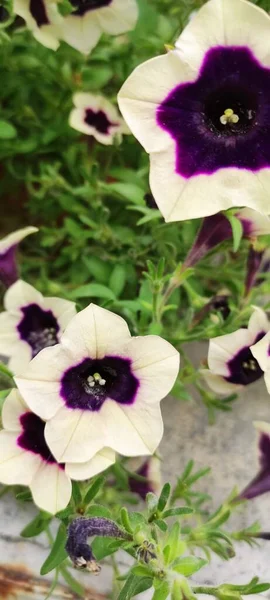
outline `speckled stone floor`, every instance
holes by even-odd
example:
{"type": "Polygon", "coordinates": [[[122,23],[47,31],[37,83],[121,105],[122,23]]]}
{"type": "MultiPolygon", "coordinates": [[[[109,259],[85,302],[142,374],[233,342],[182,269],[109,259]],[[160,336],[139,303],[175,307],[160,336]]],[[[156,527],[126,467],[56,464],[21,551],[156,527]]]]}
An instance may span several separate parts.
{"type": "MultiPolygon", "coordinates": [[[[164,400],[162,404],[165,424],[165,433],[161,448],[163,459],[164,478],[173,482],[184,467],[187,461],[191,458],[195,461],[197,467],[210,466],[213,472],[200,483],[200,488],[213,496],[213,507],[217,507],[236,484],[242,489],[256,472],[257,462],[255,441],[256,437],[252,424],[253,420],[266,420],[270,422],[270,398],[266,392],[263,381],[248,388],[234,405],[231,413],[218,413],[215,425],[209,427],[205,407],[197,400],[184,403],[171,398],[164,400]]],[[[47,541],[42,535],[35,541],[24,541],[19,538],[19,533],[35,512],[32,506],[16,504],[12,497],[6,496],[0,501],[0,563],[23,564],[37,574],[46,555],[47,541]]],[[[246,545],[238,545],[237,557],[227,562],[215,559],[196,576],[196,582],[206,583],[237,582],[246,582],[255,574],[266,580],[270,580],[270,542],[264,542],[259,548],[251,549],[246,545]]],[[[233,528],[241,528],[249,525],[258,519],[265,530],[270,530],[270,494],[250,502],[235,515],[232,524],[233,528]]],[[[104,565],[101,576],[97,578],[87,578],[87,582],[101,592],[109,592],[111,575],[109,565],[104,565]]]]}

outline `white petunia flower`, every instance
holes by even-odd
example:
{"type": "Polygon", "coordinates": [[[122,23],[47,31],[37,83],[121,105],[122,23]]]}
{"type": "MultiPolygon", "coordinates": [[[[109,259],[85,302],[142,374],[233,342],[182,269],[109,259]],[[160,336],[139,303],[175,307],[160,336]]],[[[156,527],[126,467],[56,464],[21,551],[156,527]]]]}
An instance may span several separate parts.
{"type": "Polygon", "coordinates": [[[95,136],[96,140],[103,144],[108,145],[112,144],[115,136],[130,133],[124,121],[120,116],[116,108],[105,98],[101,96],[97,96],[87,93],[80,92],[73,95],[73,100],[75,107],[70,114],[69,123],[71,127],[87,135],[95,136]]]}
{"type": "Polygon", "coordinates": [[[108,468],[115,460],[115,454],[109,449],[105,448],[90,461],[81,465],[65,464],[60,464],[56,461],[45,440],[44,433],[45,423],[36,415],[29,411],[18,390],[14,389],[5,401],[2,413],[2,419],[4,428],[0,433],[0,481],[7,485],[22,485],[29,486],[35,503],[38,507],[52,514],[64,509],[69,503],[71,496],[71,478],[76,480],[87,479],[108,468]]]}
{"type": "Polygon", "coordinates": [[[56,0],[14,0],[13,5],[14,13],[22,17],[25,21],[27,26],[32,32],[36,40],[48,48],[55,50],[59,47],[61,35],[61,26],[63,22],[63,18],[59,12],[56,0]]]}
{"type": "Polygon", "coordinates": [[[76,307],[74,302],[55,297],[45,297],[33,287],[22,280],[18,280],[7,291],[4,297],[4,305],[5,311],[0,314],[0,354],[10,358],[9,367],[16,374],[23,372],[33,357],[37,355],[40,350],[58,343],[61,335],[68,323],[76,313],[76,307]]]}
{"type": "Polygon", "coordinates": [[[54,455],[59,461],[80,463],[90,459],[105,446],[126,456],[136,456],[153,454],[160,442],[163,432],[163,425],[159,402],[171,391],[179,370],[179,354],[169,343],[157,336],[149,336],[132,338],[126,323],[121,317],[91,303],[87,308],[76,315],[69,324],[57,346],[45,349],[32,360],[24,374],[16,378],[17,384],[31,410],[48,422],[45,431],[46,440],[54,455]]]}
{"type": "Polygon", "coordinates": [[[247,328],[242,328],[230,334],[220,336],[210,340],[208,358],[209,370],[202,370],[201,372],[209,386],[214,392],[222,394],[230,394],[256,381],[263,376],[263,372],[250,347],[263,338],[270,328],[270,325],[266,315],[262,309],[255,307],[247,328]]]}
{"type": "Polygon", "coordinates": [[[164,55],[156,57],[137,67],[124,84],[119,93],[119,105],[122,113],[131,130],[150,155],[150,182],[152,193],[166,221],[175,221],[211,215],[226,209],[245,206],[266,214],[270,214],[270,147],[269,143],[270,127],[270,17],[264,10],[245,0],[211,0],[203,6],[189,23],[178,39],[175,48],[164,55]]]}
{"type": "Polygon", "coordinates": [[[250,348],[253,356],[256,360],[264,373],[264,377],[267,389],[270,394],[270,332],[269,332],[254,345],[250,348]]]}
{"type": "Polygon", "coordinates": [[[4,238],[0,240],[0,281],[5,285],[3,286],[8,287],[15,282],[18,278],[18,270],[16,262],[16,250],[18,245],[23,239],[29,235],[38,231],[38,228],[30,226],[16,231],[8,235],[4,238]]]}
{"type": "Polygon", "coordinates": [[[62,29],[62,38],[70,45],[84,54],[89,54],[97,44],[103,32],[112,35],[118,35],[126,32],[132,30],[135,26],[138,16],[138,9],[136,0],[70,0],[75,11],[65,17],[62,29]]]}

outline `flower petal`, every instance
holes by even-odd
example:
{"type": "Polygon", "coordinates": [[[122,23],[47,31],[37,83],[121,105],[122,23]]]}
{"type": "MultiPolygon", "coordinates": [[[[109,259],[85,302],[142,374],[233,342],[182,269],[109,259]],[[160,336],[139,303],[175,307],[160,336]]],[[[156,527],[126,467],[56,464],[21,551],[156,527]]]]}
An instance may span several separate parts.
{"type": "Polygon", "coordinates": [[[17,440],[18,434],[14,432],[9,432],[4,430],[0,432],[0,481],[5,484],[10,485],[29,485],[31,482],[40,464],[41,460],[39,456],[30,452],[25,451],[17,445],[17,440]]]}
{"type": "Polygon", "coordinates": [[[10,312],[20,313],[21,307],[34,303],[43,306],[43,298],[42,294],[37,291],[34,287],[22,280],[19,280],[11,286],[10,286],[5,295],[4,300],[4,305],[6,310],[10,312]]]}
{"type": "Polygon", "coordinates": [[[132,361],[132,371],[139,381],[140,386],[137,394],[136,403],[139,398],[143,398],[146,403],[158,402],[168,394],[172,388],[178,375],[180,362],[180,355],[170,343],[158,336],[152,335],[133,338],[126,343],[123,348],[119,347],[118,351],[121,356],[130,358],[132,361]]]}
{"type": "Polygon", "coordinates": [[[261,369],[266,372],[270,369],[270,332],[268,332],[262,339],[250,348],[251,351],[254,357],[257,361],[258,362],[261,369]]]}
{"type": "Polygon", "coordinates": [[[8,235],[0,241],[0,255],[1,255],[7,252],[11,247],[15,246],[26,237],[31,234],[37,232],[38,232],[38,228],[30,226],[18,230],[8,235]]]}
{"type": "Polygon", "coordinates": [[[101,308],[94,304],[91,304],[75,316],[69,324],[61,340],[64,347],[69,349],[73,354],[75,363],[83,357],[99,358],[103,358],[106,353],[108,347],[117,349],[119,345],[119,340],[123,341],[131,337],[127,324],[123,318],[105,309],[101,308]]]}
{"type": "Polygon", "coordinates": [[[135,0],[113,0],[110,5],[99,10],[96,14],[102,30],[111,35],[118,35],[126,32],[134,28],[138,17],[138,7],[135,0]]]}
{"type": "Polygon", "coordinates": [[[23,400],[18,390],[14,388],[7,397],[4,403],[2,411],[2,419],[3,427],[9,431],[20,432],[21,428],[20,417],[28,410],[27,406],[23,400]]]}
{"type": "Polygon", "coordinates": [[[208,363],[210,370],[219,375],[225,376],[229,376],[230,374],[227,364],[243,347],[250,345],[250,335],[248,329],[240,329],[228,335],[221,336],[211,339],[209,344],[208,363]]]}
{"type": "Polygon", "coordinates": [[[101,35],[101,30],[100,25],[94,13],[94,12],[87,13],[82,17],[72,14],[65,17],[62,29],[62,39],[68,43],[68,44],[82,53],[88,55],[97,44],[101,35]]]}
{"type": "Polygon", "coordinates": [[[66,463],[65,469],[70,478],[77,481],[81,481],[86,480],[92,477],[105,470],[115,463],[115,452],[109,448],[104,448],[93,457],[93,458],[88,461],[84,463],[66,463]]]}
{"type": "Polygon", "coordinates": [[[53,314],[56,318],[60,327],[61,331],[63,332],[71,320],[77,313],[76,309],[76,305],[74,302],[60,298],[56,297],[44,297],[44,308],[47,310],[51,310],[53,314]]]}
{"type": "Polygon", "coordinates": [[[58,10],[56,2],[46,2],[46,13],[49,22],[39,27],[32,15],[30,11],[30,4],[29,0],[14,0],[13,7],[14,12],[23,18],[36,39],[46,47],[56,51],[59,46],[60,28],[63,19],[58,10]]]}
{"type": "Polygon", "coordinates": [[[259,307],[253,306],[254,311],[251,316],[249,322],[248,326],[248,330],[251,336],[250,343],[253,343],[258,335],[264,333],[266,334],[270,328],[270,324],[267,317],[266,313],[259,307]]]}
{"type": "Polygon", "coordinates": [[[33,497],[34,502],[39,508],[53,514],[55,514],[67,507],[71,497],[72,488],[70,479],[63,469],[56,464],[47,464],[43,462],[32,480],[30,487],[33,497]]]}
{"type": "Polygon", "coordinates": [[[248,208],[244,208],[234,215],[242,222],[245,237],[250,237],[270,234],[270,218],[267,216],[262,214],[255,210],[248,208]]]}
{"type": "Polygon", "coordinates": [[[270,29],[270,18],[264,10],[245,0],[212,0],[203,6],[189,23],[176,42],[176,47],[181,53],[182,58],[190,64],[194,69],[199,69],[205,54],[210,47],[225,45],[226,46],[248,46],[254,53],[257,58],[266,66],[270,66],[270,55],[267,40],[269,39],[270,29]]]}
{"type": "Polygon", "coordinates": [[[242,389],[242,385],[238,384],[231,383],[225,380],[221,375],[217,375],[209,370],[205,369],[201,369],[200,372],[204,378],[206,382],[210,388],[212,390],[216,393],[224,395],[228,395],[236,392],[241,389],[242,389]]]}
{"type": "Polygon", "coordinates": [[[16,349],[18,348],[18,344],[20,344],[19,334],[16,328],[19,321],[18,316],[9,314],[6,310],[0,314],[0,354],[7,356],[11,356],[16,349]]]}
{"type": "Polygon", "coordinates": [[[103,407],[99,412],[83,411],[77,409],[70,410],[63,406],[57,413],[46,425],[45,430],[45,438],[48,445],[58,462],[85,462],[89,460],[106,445],[103,423],[103,407]]]}

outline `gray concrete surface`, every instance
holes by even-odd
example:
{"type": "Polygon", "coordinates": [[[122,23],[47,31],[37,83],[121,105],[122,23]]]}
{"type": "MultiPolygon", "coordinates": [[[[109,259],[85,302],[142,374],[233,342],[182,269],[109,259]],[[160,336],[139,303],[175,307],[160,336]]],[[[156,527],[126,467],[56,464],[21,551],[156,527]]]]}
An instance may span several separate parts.
{"type": "MultiPolygon", "coordinates": [[[[211,466],[212,473],[202,481],[198,487],[213,496],[213,508],[218,506],[236,484],[242,489],[256,472],[257,462],[255,447],[255,432],[252,425],[253,419],[270,421],[270,397],[266,392],[263,381],[250,387],[234,405],[231,413],[218,413],[215,425],[209,427],[205,407],[196,399],[191,402],[182,402],[169,398],[163,401],[163,411],[165,426],[165,433],[161,448],[163,463],[164,479],[173,482],[191,457],[196,463],[196,467],[211,466]]],[[[47,542],[43,535],[36,540],[23,541],[19,537],[19,533],[35,512],[34,508],[26,504],[18,503],[10,496],[6,496],[0,500],[0,563],[23,564],[35,574],[39,574],[39,568],[46,556],[47,542]]],[[[196,583],[246,582],[254,575],[258,575],[264,580],[270,580],[270,542],[263,542],[260,548],[252,549],[242,544],[238,546],[237,556],[226,563],[216,558],[196,576],[196,583]]],[[[234,518],[233,527],[241,528],[249,525],[258,519],[265,530],[270,530],[270,493],[249,503],[234,518]]],[[[79,577],[100,592],[106,593],[110,591],[111,576],[110,567],[105,564],[102,571],[102,575],[96,578],[79,574],[79,577]]],[[[121,556],[122,569],[126,568],[121,556]]]]}

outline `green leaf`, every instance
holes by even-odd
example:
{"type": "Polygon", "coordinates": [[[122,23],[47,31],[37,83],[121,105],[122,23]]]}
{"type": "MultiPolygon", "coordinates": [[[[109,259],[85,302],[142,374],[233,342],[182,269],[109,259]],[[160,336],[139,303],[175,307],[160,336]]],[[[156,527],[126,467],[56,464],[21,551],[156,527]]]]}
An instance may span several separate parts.
{"type": "Polygon", "coordinates": [[[101,476],[94,481],[88,490],[83,500],[84,504],[88,505],[95,497],[103,486],[105,482],[105,477],[101,476]]]}
{"type": "Polygon", "coordinates": [[[171,491],[171,487],[169,483],[165,483],[162,490],[158,501],[158,505],[157,507],[159,512],[163,512],[164,509],[169,499],[169,498],[171,491]]]}
{"type": "Polygon", "coordinates": [[[119,264],[120,265],[117,264],[114,268],[111,274],[109,282],[109,286],[110,288],[117,298],[121,296],[121,292],[122,293],[125,286],[126,278],[126,272],[125,267],[119,264]]]}
{"type": "Polygon", "coordinates": [[[108,556],[115,553],[122,545],[126,543],[124,540],[112,540],[112,538],[108,538],[97,536],[91,544],[93,554],[98,561],[99,561],[108,556]]]}
{"type": "Polygon", "coordinates": [[[188,557],[184,557],[178,560],[177,562],[178,563],[173,566],[173,570],[182,575],[186,577],[188,577],[192,575],[198,571],[204,566],[207,564],[207,561],[203,559],[195,557],[196,556],[190,556],[188,557]]]}
{"type": "Polygon", "coordinates": [[[139,577],[147,577],[151,576],[151,572],[148,566],[144,565],[136,565],[136,566],[132,568],[132,572],[139,577]]]}
{"type": "Polygon", "coordinates": [[[9,122],[4,120],[0,120],[0,139],[6,139],[6,140],[15,138],[17,135],[17,131],[15,127],[10,123],[9,122]]]}
{"type": "Polygon", "coordinates": [[[152,514],[156,512],[157,511],[158,503],[158,498],[154,493],[150,492],[148,492],[146,498],[148,509],[149,513],[152,514]]]}
{"type": "Polygon", "coordinates": [[[60,565],[68,556],[65,547],[67,539],[67,533],[65,525],[61,523],[58,529],[57,535],[53,545],[50,553],[45,561],[42,566],[40,572],[41,575],[45,575],[60,565]]]}
{"type": "Polygon", "coordinates": [[[74,593],[80,597],[84,598],[85,600],[86,594],[85,588],[71,575],[71,574],[66,567],[62,566],[60,569],[62,577],[63,577],[67,584],[74,593]]]}
{"type": "Polygon", "coordinates": [[[74,481],[72,481],[72,497],[74,501],[76,506],[77,506],[81,503],[82,499],[81,491],[80,490],[80,486],[78,482],[74,481]]]}
{"type": "Polygon", "coordinates": [[[118,597],[118,600],[128,600],[136,595],[143,592],[152,587],[153,582],[152,578],[146,577],[138,577],[132,573],[130,573],[118,597]]]}
{"type": "Polygon", "coordinates": [[[23,530],[20,535],[25,538],[35,537],[41,533],[46,529],[52,518],[52,516],[46,513],[41,511],[23,530]]]}
{"type": "Polygon", "coordinates": [[[110,510],[106,507],[102,505],[96,504],[91,504],[88,508],[85,513],[88,517],[102,517],[110,519],[112,519],[112,515],[110,510]]]}
{"type": "Polygon", "coordinates": [[[161,531],[166,532],[168,528],[168,527],[166,523],[166,522],[161,519],[156,519],[155,521],[155,525],[158,526],[161,531]]]}
{"type": "Polygon", "coordinates": [[[170,592],[170,587],[168,582],[166,581],[164,581],[156,588],[152,598],[152,600],[166,600],[170,592]]]}
{"type": "Polygon", "coordinates": [[[190,514],[194,513],[194,509],[193,509],[189,507],[177,507],[169,509],[165,511],[164,511],[162,516],[164,519],[169,517],[178,516],[190,515],[190,514]]]}
{"type": "Polygon", "coordinates": [[[181,539],[180,534],[180,526],[178,522],[176,522],[173,526],[168,536],[167,540],[167,544],[170,548],[170,551],[168,557],[168,563],[172,562],[173,561],[179,557],[185,550],[185,544],[183,540],[181,539]]]}
{"type": "Polygon", "coordinates": [[[144,198],[144,192],[141,188],[134,184],[130,183],[112,183],[108,184],[103,184],[101,187],[109,192],[114,192],[118,194],[128,200],[132,203],[136,205],[145,205],[144,198]]]}
{"type": "Polygon", "coordinates": [[[70,293],[70,298],[72,299],[94,297],[102,298],[111,300],[115,300],[115,294],[107,287],[101,284],[91,283],[82,286],[78,288],[70,293]]]}
{"type": "Polygon", "coordinates": [[[124,507],[123,507],[120,512],[121,519],[123,526],[128,533],[133,533],[133,528],[132,528],[127,509],[124,507]]]}
{"type": "Polygon", "coordinates": [[[238,218],[233,215],[227,214],[227,217],[230,222],[232,228],[233,242],[233,251],[236,252],[239,248],[243,234],[243,227],[241,222],[238,218]]]}

